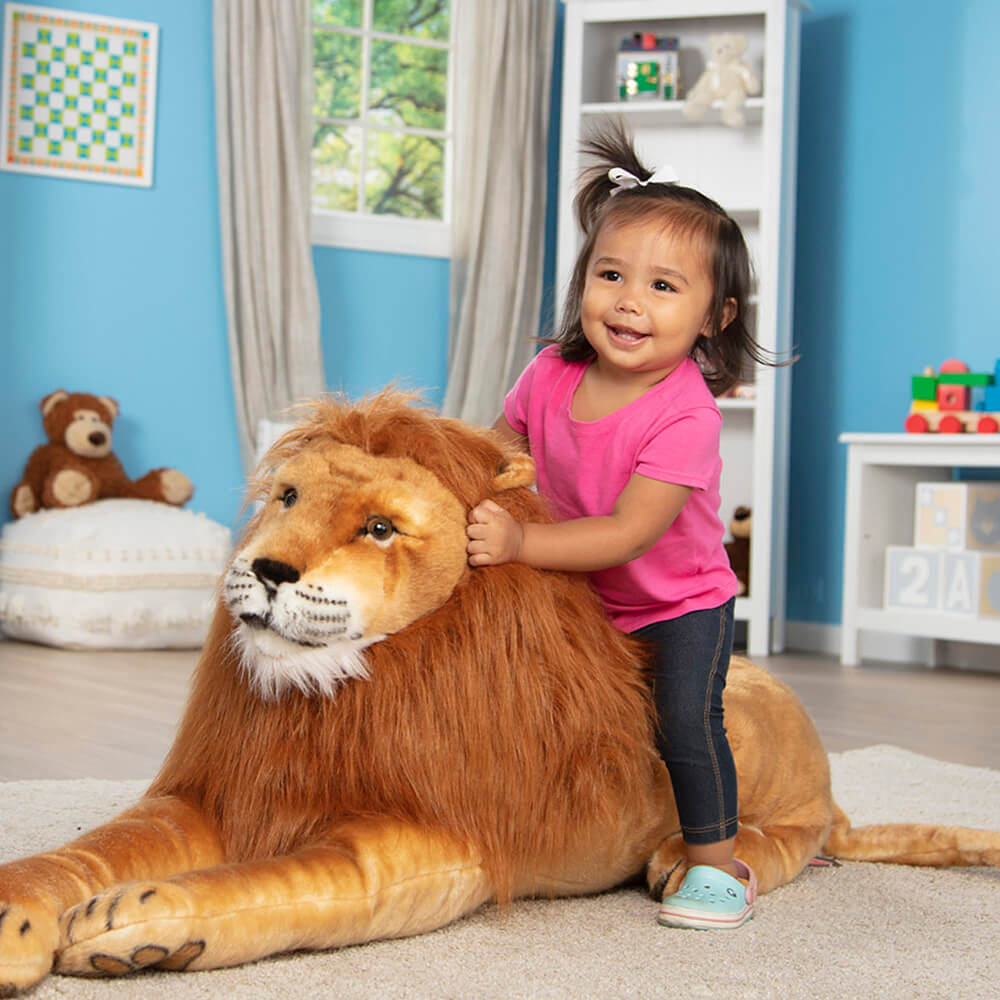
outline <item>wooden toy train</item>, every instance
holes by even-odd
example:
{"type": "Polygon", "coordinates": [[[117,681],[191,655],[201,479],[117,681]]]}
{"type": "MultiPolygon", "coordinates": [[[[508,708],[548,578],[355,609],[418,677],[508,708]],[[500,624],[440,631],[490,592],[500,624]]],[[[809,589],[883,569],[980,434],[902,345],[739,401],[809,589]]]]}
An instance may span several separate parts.
{"type": "Polygon", "coordinates": [[[912,404],[904,425],[906,431],[912,433],[936,432],[941,433],[997,433],[1000,428],[1000,359],[995,363],[994,373],[974,373],[961,361],[951,359],[942,363],[938,373],[928,366],[921,375],[913,376],[911,382],[912,404]],[[973,403],[973,393],[978,397],[973,403]]]}

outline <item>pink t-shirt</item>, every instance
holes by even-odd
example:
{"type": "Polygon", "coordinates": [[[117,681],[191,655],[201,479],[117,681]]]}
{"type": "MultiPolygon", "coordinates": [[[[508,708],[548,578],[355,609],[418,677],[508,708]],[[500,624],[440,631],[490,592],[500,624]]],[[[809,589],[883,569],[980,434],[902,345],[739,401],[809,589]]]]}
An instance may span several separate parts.
{"type": "Polygon", "coordinates": [[[673,524],[645,554],[622,565],[589,574],[610,618],[618,629],[627,633],[659,621],[722,605],[737,593],[737,581],[722,543],[724,528],[718,516],[719,504],[721,414],[696,364],[689,358],[637,400],[598,420],[584,423],[571,416],[572,399],[589,362],[565,362],[560,356],[556,344],[538,353],[507,396],[503,412],[512,429],[527,437],[537,469],[539,492],[548,499],[555,515],[562,520],[608,515],[633,474],[694,488],[673,524]]]}

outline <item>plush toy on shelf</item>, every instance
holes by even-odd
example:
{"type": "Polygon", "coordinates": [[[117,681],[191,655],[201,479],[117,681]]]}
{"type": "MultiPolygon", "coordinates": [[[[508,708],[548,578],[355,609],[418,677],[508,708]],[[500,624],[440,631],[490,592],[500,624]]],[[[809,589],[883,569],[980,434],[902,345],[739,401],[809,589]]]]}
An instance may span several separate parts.
{"type": "Polygon", "coordinates": [[[723,33],[709,36],[709,56],[705,69],[687,95],[683,113],[690,120],[699,120],[716,100],[722,100],[721,121],[730,127],[742,127],[745,123],[744,105],[748,96],[759,94],[761,90],[760,81],[750,68],[741,58],[747,47],[746,37],[735,33],[723,33]]]}
{"type": "Polygon", "coordinates": [[[745,596],[749,591],[750,561],[750,541],[752,530],[752,512],[750,507],[740,506],[735,509],[729,528],[733,536],[733,540],[724,546],[730,561],[731,566],[739,581],[738,596],[745,596]]]}
{"type": "Polygon", "coordinates": [[[28,460],[23,477],[12,492],[10,506],[13,517],[18,518],[43,508],[67,508],[106,498],[137,498],[181,506],[193,495],[193,486],[187,476],[175,469],[159,468],[134,481],[129,478],[112,450],[112,425],[119,412],[118,403],[113,398],[85,393],[70,393],[60,389],[44,397],[40,406],[48,443],[37,447],[28,460]]]}

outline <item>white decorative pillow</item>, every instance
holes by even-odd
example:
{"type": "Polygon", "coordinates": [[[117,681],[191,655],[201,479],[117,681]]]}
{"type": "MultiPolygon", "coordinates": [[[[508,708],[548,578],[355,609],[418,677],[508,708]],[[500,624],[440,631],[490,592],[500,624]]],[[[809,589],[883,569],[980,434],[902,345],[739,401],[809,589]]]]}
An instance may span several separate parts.
{"type": "Polygon", "coordinates": [[[8,637],[65,647],[122,648],[190,648],[202,645],[214,611],[217,583],[225,567],[231,545],[230,530],[204,515],[153,501],[110,498],[72,509],[42,510],[5,525],[0,540],[0,628],[8,637]]]}

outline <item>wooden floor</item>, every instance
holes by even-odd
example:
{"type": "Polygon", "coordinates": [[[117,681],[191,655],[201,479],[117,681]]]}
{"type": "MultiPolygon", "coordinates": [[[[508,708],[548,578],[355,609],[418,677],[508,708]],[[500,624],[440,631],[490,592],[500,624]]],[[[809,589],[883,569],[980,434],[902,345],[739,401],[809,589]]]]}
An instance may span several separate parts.
{"type": "MultiPolygon", "coordinates": [[[[152,777],[168,747],[186,697],[189,678],[197,657],[196,651],[77,652],[0,640],[0,780],[94,777],[113,779],[152,777]]],[[[829,751],[841,751],[885,742],[946,761],[1000,768],[1000,675],[882,664],[843,669],[833,658],[785,653],[758,661],[791,686],[806,704],[829,751]]]]}

